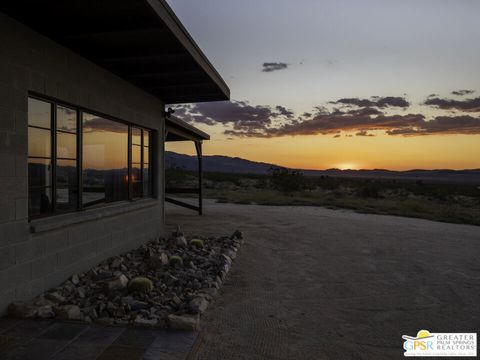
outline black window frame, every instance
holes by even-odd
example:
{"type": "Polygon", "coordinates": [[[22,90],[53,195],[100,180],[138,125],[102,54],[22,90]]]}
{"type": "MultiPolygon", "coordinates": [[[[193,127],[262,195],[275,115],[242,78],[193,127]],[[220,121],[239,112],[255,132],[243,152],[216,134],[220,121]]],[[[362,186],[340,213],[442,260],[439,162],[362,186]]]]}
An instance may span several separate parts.
{"type": "MultiPolygon", "coordinates": [[[[29,206],[29,221],[42,218],[69,213],[73,213],[84,210],[92,207],[85,207],[83,201],[83,114],[85,113],[123,124],[128,125],[128,199],[110,202],[99,205],[94,207],[108,206],[113,203],[118,203],[127,201],[132,202],[148,198],[157,198],[153,191],[153,183],[155,179],[151,167],[154,160],[154,155],[152,150],[152,141],[154,130],[149,128],[120,119],[113,116],[102,113],[50,97],[39,94],[29,91],[27,99],[32,99],[50,104],[51,127],[50,129],[50,146],[51,158],[31,156],[28,153],[28,158],[50,160],[51,171],[49,175],[50,186],[36,187],[34,188],[50,188],[51,205],[48,213],[37,215],[31,215],[29,206]],[[77,178],[76,184],[77,192],[77,205],[75,209],[64,211],[57,211],[57,134],[59,131],[57,127],[57,111],[58,107],[66,108],[76,112],[76,159],[66,159],[72,161],[76,160],[77,178]],[[140,196],[135,197],[133,193],[132,164],[132,128],[141,129],[141,169],[142,183],[140,196]],[[149,193],[145,194],[143,188],[144,152],[143,133],[148,131],[149,137],[148,158],[149,170],[149,193]]],[[[40,127],[30,125],[30,119],[28,114],[28,128],[38,128],[40,127]]],[[[28,188],[30,197],[31,186],[29,182],[28,188]]],[[[73,133],[60,130],[60,132],[73,133]]]]}

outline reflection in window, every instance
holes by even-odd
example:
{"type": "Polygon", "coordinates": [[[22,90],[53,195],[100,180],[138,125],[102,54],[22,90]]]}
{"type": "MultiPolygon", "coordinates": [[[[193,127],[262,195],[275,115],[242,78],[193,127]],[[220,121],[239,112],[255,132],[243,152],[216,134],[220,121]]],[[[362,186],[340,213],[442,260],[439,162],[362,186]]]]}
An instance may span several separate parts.
{"type": "Polygon", "coordinates": [[[78,208],[78,192],[79,186],[78,181],[77,148],[77,111],[63,106],[56,106],[56,179],[55,198],[56,210],[62,212],[71,211],[78,208]]]}
{"type": "Polygon", "coordinates": [[[35,218],[57,213],[69,212],[93,205],[151,196],[150,151],[150,131],[87,113],[83,113],[77,109],[29,97],[28,102],[28,169],[29,191],[29,219],[35,218]],[[131,134],[131,146],[129,149],[129,130],[131,134]]]}
{"type": "Polygon", "coordinates": [[[143,129],[132,127],[132,178],[133,196],[134,198],[149,197],[151,193],[150,189],[151,187],[151,180],[149,176],[150,150],[149,151],[150,131],[143,129]]]}
{"type": "Polygon", "coordinates": [[[28,156],[29,200],[29,213],[31,217],[44,216],[52,212],[52,152],[51,148],[52,140],[52,106],[50,103],[41,101],[36,99],[28,98],[28,156]]]}
{"type": "Polygon", "coordinates": [[[84,206],[90,206],[98,204],[128,199],[128,125],[124,124],[86,113],[83,116],[83,202],[84,206]]]}

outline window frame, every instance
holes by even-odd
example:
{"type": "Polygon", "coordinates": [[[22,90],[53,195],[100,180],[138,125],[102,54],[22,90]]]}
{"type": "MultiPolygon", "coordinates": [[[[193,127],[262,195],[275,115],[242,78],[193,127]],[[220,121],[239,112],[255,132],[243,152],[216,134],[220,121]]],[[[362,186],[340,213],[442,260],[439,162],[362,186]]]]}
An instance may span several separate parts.
{"type": "MultiPolygon", "coordinates": [[[[153,192],[153,183],[155,179],[151,170],[154,154],[151,150],[154,130],[116,117],[63,101],[57,99],[33,92],[28,92],[27,100],[31,98],[35,100],[44,102],[50,105],[51,128],[50,129],[50,158],[39,157],[27,155],[28,159],[50,160],[51,165],[50,178],[50,186],[36,186],[32,190],[43,189],[50,189],[51,202],[50,211],[47,213],[32,216],[29,209],[29,221],[37,219],[81,211],[93,208],[84,206],[83,197],[83,140],[84,136],[83,125],[83,114],[86,113],[129,126],[128,127],[128,197],[126,200],[114,201],[95,206],[94,208],[103,207],[113,203],[130,202],[134,202],[139,200],[158,197],[153,192]],[[76,208],[71,210],[62,211],[58,211],[57,206],[57,159],[58,161],[57,134],[59,131],[57,127],[57,112],[58,107],[66,108],[75,111],[76,117],[76,159],[66,159],[70,161],[76,160],[76,180],[77,194],[76,208]],[[132,128],[141,129],[141,160],[142,186],[140,196],[135,197],[133,192],[132,165],[132,128]],[[143,143],[143,134],[145,131],[149,133],[149,157],[148,161],[149,167],[149,194],[145,195],[143,189],[143,168],[144,164],[143,143]]],[[[47,130],[37,126],[30,126],[29,114],[27,127],[37,128],[47,130]]],[[[29,182],[28,187],[28,193],[30,197],[31,188],[29,182]]],[[[74,134],[71,132],[60,130],[60,132],[65,133],[74,134]]],[[[26,142],[29,143],[30,139],[29,137],[26,142]]]]}

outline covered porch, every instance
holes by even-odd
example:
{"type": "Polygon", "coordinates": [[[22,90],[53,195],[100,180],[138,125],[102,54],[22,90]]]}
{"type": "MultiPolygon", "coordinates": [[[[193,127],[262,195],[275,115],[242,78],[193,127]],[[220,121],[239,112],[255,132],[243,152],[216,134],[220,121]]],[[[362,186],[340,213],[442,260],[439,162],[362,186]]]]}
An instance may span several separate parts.
{"type": "Polygon", "coordinates": [[[197,170],[198,186],[193,188],[173,187],[165,187],[165,201],[166,202],[192,210],[198,212],[199,216],[203,214],[203,176],[202,153],[202,145],[204,140],[209,140],[210,136],[206,133],[178,118],[171,115],[166,118],[165,129],[165,143],[171,142],[190,141],[194,143],[198,164],[197,170]],[[197,205],[196,205],[174,198],[174,195],[180,195],[183,194],[197,194],[197,205]]]}

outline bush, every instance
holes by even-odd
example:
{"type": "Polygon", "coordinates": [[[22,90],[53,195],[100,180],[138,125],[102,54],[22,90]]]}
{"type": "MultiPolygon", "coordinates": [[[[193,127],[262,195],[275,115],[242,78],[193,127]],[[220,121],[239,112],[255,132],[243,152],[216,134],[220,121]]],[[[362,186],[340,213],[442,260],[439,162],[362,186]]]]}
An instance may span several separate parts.
{"type": "Polygon", "coordinates": [[[362,198],[381,198],[380,189],[378,185],[374,183],[369,183],[371,184],[366,184],[357,188],[356,191],[357,196],[361,197],[362,198]]]}
{"type": "Polygon", "coordinates": [[[280,167],[271,167],[268,171],[270,183],[273,189],[286,193],[288,193],[303,190],[305,187],[305,180],[304,175],[301,171],[297,170],[280,167]]]}

